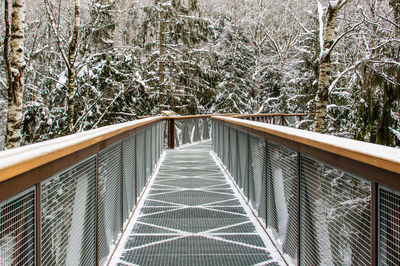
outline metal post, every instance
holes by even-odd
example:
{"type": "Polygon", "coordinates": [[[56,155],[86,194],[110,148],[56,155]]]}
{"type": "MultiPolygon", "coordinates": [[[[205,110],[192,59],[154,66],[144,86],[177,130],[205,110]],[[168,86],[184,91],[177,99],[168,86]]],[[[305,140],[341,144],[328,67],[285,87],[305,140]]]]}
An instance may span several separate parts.
{"type": "Polygon", "coordinates": [[[377,183],[373,182],[371,182],[371,265],[374,266],[378,265],[378,236],[379,232],[378,223],[379,225],[378,216],[379,211],[378,202],[378,196],[379,196],[377,183]]]}
{"type": "Polygon", "coordinates": [[[247,187],[247,197],[248,201],[250,201],[249,196],[250,179],[250,138],[249,133],[246,133],[247,137],[247,160],[246,164],[247,170],[247,182],[248,180],[247,187]]]}
{"type": "Polygon", "coordinates": [[[301,206],[300,202],[301,202],[301,154],[299,151],[297,154],[297,264],[300,265],[301,263],[301,231],[300,233],[301,222],[300,218],[301,212],[300,210],[301,206]]]}
{"type": "Polygon", "coordinates": [[[173,149],[174,149],[175,144],[174,143],[175,127],[175,120],[173,119],[169,119],[168,122],[168,148],[173,149]]]}
{"type": "Polygon", "coordinates": [[[123,230],[124,220],[124,184],[125,186],[124,178],[125,180],[124,173],[124,156],[123,145],[123,141],[121,141],[121,231],[123,230]]]}
{"type": "Polygon", "coordinates": [[[36,223],[35,228],[35,243],[36,261],[36,265],[39,266],[41,265],[41,184],[37,182],[36,187],[36,191],[35,199],[36,197],[35,207],[36,205],[35,212],[36,215],[35,220],[36,223]]]}
{"type": "Polygon", "coordinates": [[[265,164],[264,174],[265,178],[265,227],[267,230],[268,224],[268,141],[269,140],[265,139],[265,158],[264,156],[265,164]]]}
{"type": "Polygon", "coordinates": [[[285,116],[282,115],[281,118],[281,125],[284,126],[285,126],[285,116]]]}
{"type": "Polygon", "coordinates": [[[99,266],[99,178],[98,159],[98,154],[96,154],[96,195],[96,265],[99,266]]]}
{"type": "Polygon", "coordinates": [[[137,205],[138,201],[138,175],[139,177],[138,170],[138,166],[137,147],[137,133],[135,136],[135,168],[135,206],[137,205]]]}

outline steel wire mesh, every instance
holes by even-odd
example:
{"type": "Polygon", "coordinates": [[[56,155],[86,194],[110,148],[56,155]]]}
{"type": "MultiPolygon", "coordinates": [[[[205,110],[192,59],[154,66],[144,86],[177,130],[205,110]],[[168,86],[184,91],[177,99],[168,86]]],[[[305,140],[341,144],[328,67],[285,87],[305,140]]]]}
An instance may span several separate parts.
{"type": "Polygon", "coordinates": [[[109,253],[111,245],[116,241],[118,235],[121,230],[121,198],[122,184],[121,179],[122,175],[121,148],[122,147],[121,143],[117,143],[98,153],[98,184],[99,188],[98,201],[99,216],[98,220],[99,242],[99,258],[100,264],[104,264],[105,261],[109,253]]]}
{"type": "Polygon", "coordinates": [[[157,158],[157,141],[158,137],[157,132],[157,125],[153,125],[151,128],[151,137],[152,135],[151,144],[152,142],[151,149],[152,147],[151,154],[151,163],[152,161],[151,169],[153,170],[155,166],[157,158]]]}
{"type": "Polygon", "coordinates": [[[266,177],[265,173],[266,167],[265,142],[265,140],[251,135],[249,139],[248,153],[249,155],[249,199],[254,209],[257,213],[257,216],[265,220],[265,206],[266,192],[265,185],[266,177]]]}
{"type": "Polygon", "coordinates": [[[129,215],[133,210],[136,204],[136,162],[135,164],[136,158],[136,136],[134,135],[122,141],[123,156],[124,186],[124,220],[128,219],[129,215]]]}
{"type": "Polygon", "coordinates": [[[63,172],[45,180],[41,184],[41,261],[42,265],[89,265],[95,263],[96,231],[95,232],[96,216],[96,161],[94,156],[63,172]]]}
{"type": "Polygon", "coordinates": [[[379,265],[388,265],[392,266],[396,265],[400,265],[400,192],[394,192],[385,188],[381,187],[379,189],[379,265]]]}
{"type": "Polygon", "coordinates": [[[244,195],[248,198],[248,145],[248,134],[238,130],[238,152],[239,154],[238,159],[239,161],[237,162],[239,167],[238,172],[238,185],[243,191],[244,195]]]}
{"type": "Polygon", "coordinates": [[[237,133],[236,129],[232,128],[229,128],[230,139],[230,143],[229,166],[229,171],[231,175],[234,179],[237,184],[237,161],[236,163],[238,153],[237,142],[237,133]]]}
{"type": "Polygon", "coordinates": [[[152,171],[152,161],[151,163],[152,158],[151,154],[152,148],[151,150],[152,143],[151,128],[147,128],[145,132],[146,137],[145,140],[145,156],[146,158],[145,163],[145,185],[146,185],[151,175],[152,171]]]}
{"type": "Polygon", "coordinates": [[[145,134],[143,130],[142,132],[141,132],[137,134],[136,143],[136,160],[137,166],[136,164],[137,170],[136,169],[137,174],[137,191],[136,196],[140,195],[145,185],[145,134]]]}
{"type": "Polygon", "coordinates": [[[289,255],[294,262],[297,261],[298,255],[298,240],[297,242],[298,234],[297,223],[298,219],[297,211],[298,205],[297,194],[297,153],[291,150],[271,142],[268,142],[267,171],[267,219],[267,227],[271,230],[275,237],[282,242],[282,248],[283,252],[289,255]]]}
{"type": "Polygon", "coordinates": [[[0,203],[0,265],[35,265],[35,204],[35,189],[29,189],[15,196],[0,203]]]}
{"type": "Polygon", "coordinates": [[[223,130],[223,162],[225,166],[229,167],[229,148],[230,144],[229,139],[229,127],[224,125],[223,130]]]}
{"type": "Polygon", "coordinates": [[[369,183],[359,178],[328,166],[310,158],[302,155],[301,163],[301,264],[306,265],[370,265],[371,235],[371,188],[369,183]]]}

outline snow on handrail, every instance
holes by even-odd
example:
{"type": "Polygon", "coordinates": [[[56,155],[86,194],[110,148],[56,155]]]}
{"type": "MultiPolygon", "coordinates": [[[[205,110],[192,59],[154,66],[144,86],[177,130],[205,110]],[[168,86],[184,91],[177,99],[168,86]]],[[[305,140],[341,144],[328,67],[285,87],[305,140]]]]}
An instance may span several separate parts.
{"type": "Polygon", "coordinates": [[[357,161],[380,168],[399,174],[400,174],[400,150],[395,148],[339,137],[323,134],[287,127],[240,119],[227,117],[216,116],[212,118],[255,130],[271,134],[282,138],[306,145],[357,161]]]}
{"type": "Polygon", "coordinates": [[[163,117],[152,117],[114,125],[107,126],[96,129],[78,133],[38,143],[0,152],[0,182],[1,182],[45,164],[86,148],[92,145],[113,137],[120,134],[145,125],[164,119],[163,117]]]}

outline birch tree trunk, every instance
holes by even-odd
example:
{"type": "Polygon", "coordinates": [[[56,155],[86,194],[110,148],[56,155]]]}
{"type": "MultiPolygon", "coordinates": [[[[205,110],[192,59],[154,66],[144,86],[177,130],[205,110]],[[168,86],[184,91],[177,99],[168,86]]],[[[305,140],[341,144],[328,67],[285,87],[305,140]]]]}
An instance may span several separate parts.
{"type": "Polygon", "coordinates": [[[8,83],[8,102],[7,123],[6,146],[8,149],[18,147],[20,146],[22,138],[21,132],[23,115],[22,114],[23,88],[23,75],[26,64],[24,60],[24,42],[25,4],[25,0],[13,0],[12,3],[11,30],[10,27],[10,22],[9,13],[10,9],[9,4],[9,0],[5,0],[5,29],[4,52],[4,56],[6,68],[6,72],[8,83]]]}
{"type": "Polygon", "coordinates": [[[68,49],[68,100],[67,105],[68,105],[67,109],[68,119],[68,131],[72,131],[74,124],[74,106],[75,84],[75,69],[76,53],[77,49],[78,39],[80,24],[79,0],[74,0],[74,21],[73,26],[72,37],[68,49]]]}
{"type": "Polygon", "coordinates": [[[331,54],[333,46],[334,40],[333,41],[336,20],[339,9],[343,6],[346,0],[341,0],[337,1],[330,1],[328,7],[326,18],[326,25],[324,31],[323,40],[319,41],[323,43],[320,58],[320,64],[319,73],[318,88],[316,98],[316,113],[314,123],[315,127],[314,131],[317,132],[324,133],[326,130],[326,117],[328,100],[329,86],[329,81],[331,74],[331,54]]]}

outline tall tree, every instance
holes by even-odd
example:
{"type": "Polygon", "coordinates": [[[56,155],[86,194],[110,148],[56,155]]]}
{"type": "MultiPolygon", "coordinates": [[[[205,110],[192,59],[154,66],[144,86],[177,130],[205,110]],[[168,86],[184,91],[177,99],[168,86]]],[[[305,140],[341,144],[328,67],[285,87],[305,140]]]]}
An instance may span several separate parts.
{"type": "MultiPolygon", "coordinates": [[[[329,1],[326,17],[326,21],[325,25],[324,30],[320,32],[321,36],[320,41],[321,50],[320,59],[319,75],[316,106],[315,125],[314,131],[323,133],[326,129],[326,121],[325,121],[327,109],[329,89],[330,84],[329,80],[331,76],[331,56],[334,46],[334,35],[336,20],[339,11],[347,2],[347,0],[339,0],[337,1],[329,1]]],[[[318,2],[319,9],[320,23],[320,28],[324,26],[322,19],[322,5],[318,2]]]]}
{"type": "Polygon", "coordinates": [[[5,29],[4,52],[4,58],[6,69],[6,73],[8,84],[8,101],[7,124],[6,144],[7,148],[14,148],[20,146],[22,141],[21,132],[23,114],[22,116],[23,88],[24,87],[23,78],[24,71],[26,64],[24,58],[24,46],[25,2],[24,0],[13,0],[11,10],[12,10],[11,23],[9,13],[10,11],[9,0],[5,0],[5,29]]]}

